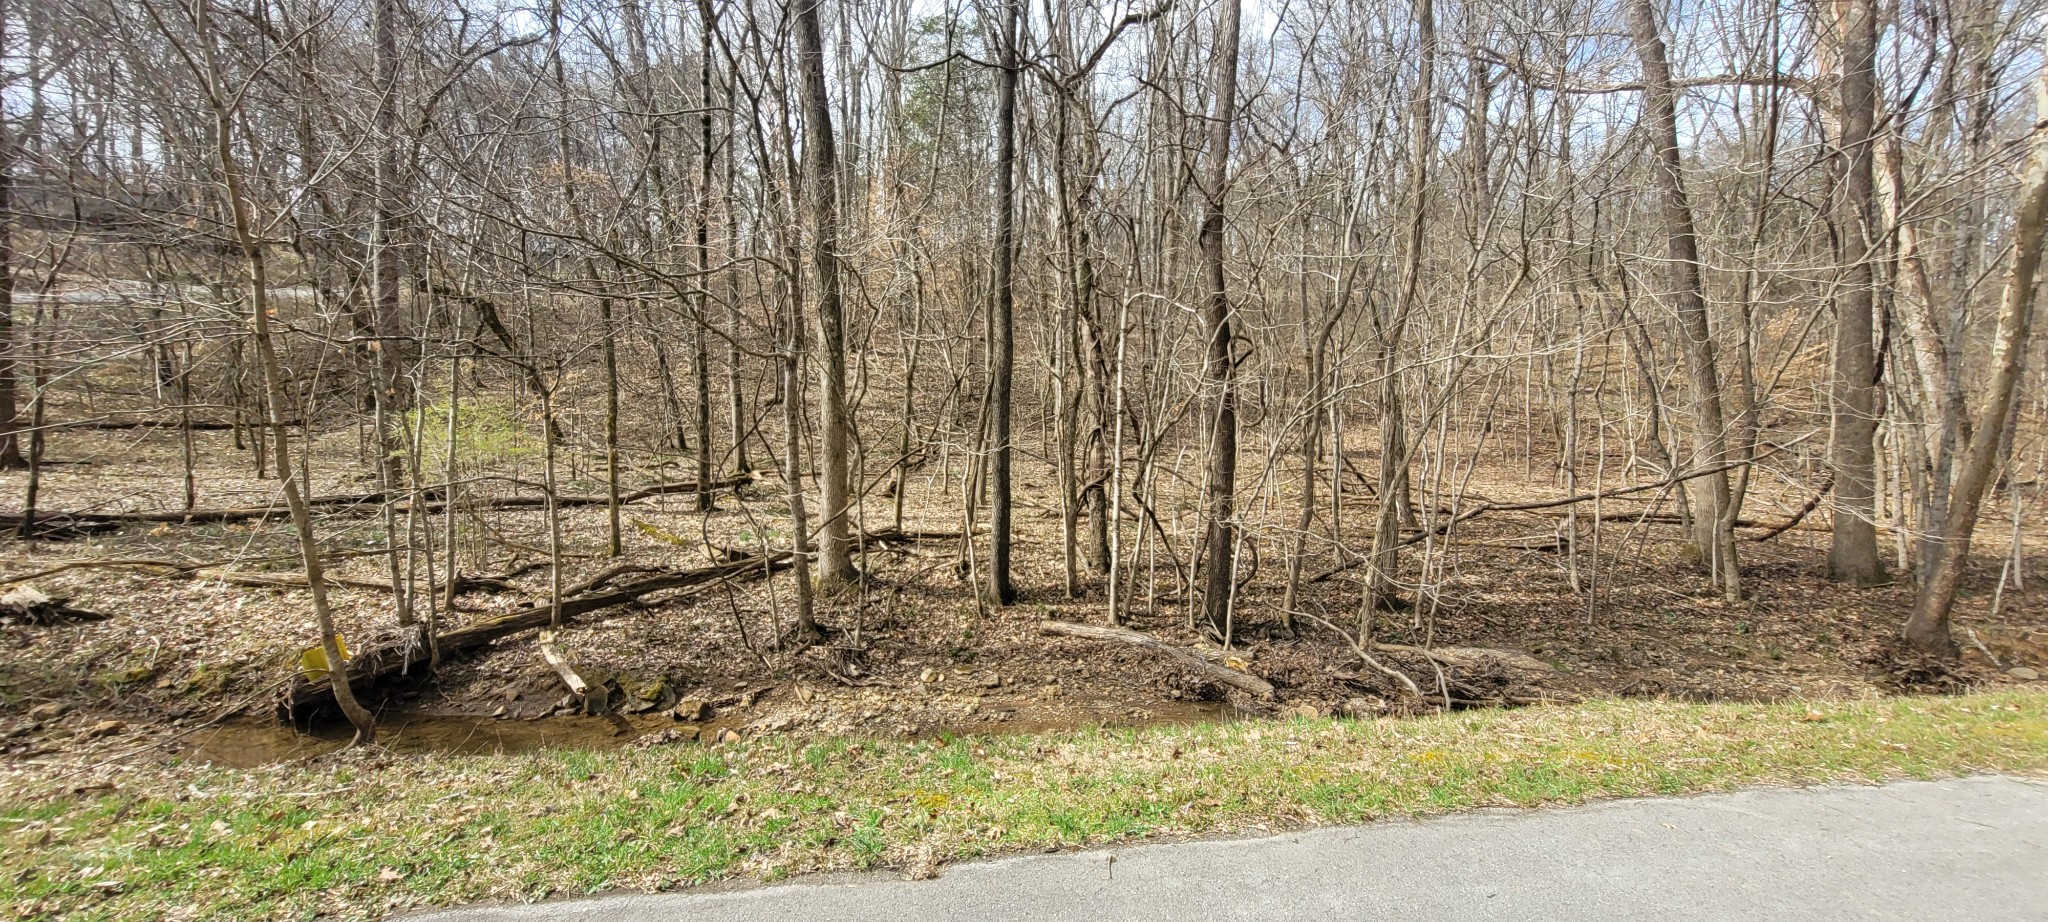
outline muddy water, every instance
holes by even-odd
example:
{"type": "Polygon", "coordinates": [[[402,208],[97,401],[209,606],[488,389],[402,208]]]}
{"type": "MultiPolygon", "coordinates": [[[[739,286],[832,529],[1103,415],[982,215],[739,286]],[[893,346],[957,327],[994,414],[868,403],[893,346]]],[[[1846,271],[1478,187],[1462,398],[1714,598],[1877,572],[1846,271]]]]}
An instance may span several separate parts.
{"type": "MultiPolygon", "coordinates": [[[[406,711],[380,715],[377,740],[382,747],[399,754],[514,754],[550,750],[611,750],[648,735],[673,730],[669,737],[686,741],[705,730],[708,739],[729,728],[743,732],[748,715],[722,715],[704,723],[682,723],[664,714],[615,717],[564,716],[530,720],[510,720],[484,716],[406,711]]],[[[889,735],[919,739],[951,734],[1034,733],[1109,726],[1134,727],[1230,721],[1244,716],[1223,702],[1160,701],[1147,703],[1067,701],[1053,707],[1026,701],[993,702],[978,718],[954,724],[918,727],[889,735]]],[[[239,769],[300,760],[336,751],[348,743],[352,732],[346,724],[321,725],[309,731],[248,717],[194,733],[171,750],[179,758],[239,769]]]]}

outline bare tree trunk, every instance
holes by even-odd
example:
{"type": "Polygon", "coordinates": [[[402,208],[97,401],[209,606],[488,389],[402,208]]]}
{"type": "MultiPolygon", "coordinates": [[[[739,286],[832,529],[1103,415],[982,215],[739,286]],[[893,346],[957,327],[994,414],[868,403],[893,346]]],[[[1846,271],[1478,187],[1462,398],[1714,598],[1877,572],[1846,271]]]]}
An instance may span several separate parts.
{"type": "Polygon", "coordinates": [[[989,560],[987,595],[992,605],[1009,605],[1016,595],[1011,581],[1012,455],[1012,408],[1014,364],[1013,319],[1014,296],[1016,135],[1018,66],[1017,47],[1021,0],[1007,0],[997,77],[996,239],[994,296],[989,320],[991,333],[992,456],[991,465],[991,551],[989,560]]]}
{"type": "Polygon", "coordinates": [[[849,441],[852,422],[847,406],[844,332],[839,245],[838,165],[829,100],[827,96],[819,8],[824,0],[796,0],[795,31],[800,72],[804,136],[805,194],[808,199],[812,226],[812,260],[817,291],[817,319],[820,336],[821,478],[824,522],[820,537],[819,586],[829,592],[851,583],[857,575],[852,562],[848,523],[850,503],[849,441]]]}
{"type": "Polygon", "coordinates": [[[1198,240],[1205,276],[1204,332],[1207,344],[1203,368],[1204,387],[1210,406],[1202,613],[1207,629],[1228,643],[1232,629],[1231,606],[1235,577],[1235,487],[1237,463],[1237,425],[1234,386],[1232,307],[1226,286],[1225,205],[1230,176],[1229,159],[1235,113],[1241,8],[1240,0],[1224,0],[1218,6],[1216,33],[1211,53],[1214,67],[1212,111],[1209,118],[1202,183],[1203,208],[1198,240]]]}
{"type": "Polygon", "coordinates": [[[785,339],[779,364],[786,395],[781,405],[782,420],[785,428],[783,470],[792,527],[792,557],[797,603],[796,634],[800,640],[818,637],[812,586],[810,526],[803,483],[802,416],[798,399],[801,382],[804,342],[802,322],[793,293],[789,294],[783,333],[785,339]]]}
{"type": "MultiPolygon", "coordinates": [[[[607,294],[598,298],[602,343],[602,361],[605,389],[604,428],[604,451],[607,528],[607,554],[616,558],[623,553],[620,502],[620,462],[619,439],[620,389],[613,301],[607,294]]],[[[593,277],[597,276],[594,259],[590,264],[593,277]]]]}
{"type": "Polygon", "coordinates": [[[1835,199],[1843,283],[1837,306],[1831,409],[1834,433],[1835,503],[1828,568],[1832,578],[1858,586],[1874,585],[1883,579],[1875,528],[1875,441],[1878,394],[1873,332],[1875,286],[1874,125],[1877,104],[1875,78],[1878,26],[1875,0],[1835,0],[1835,19],[1841,42],[1839,167],[1843,184],[1835,199]]]}
{"type": "Polygon", "coordinates": [[[400,279],[395,240],[399,197],[396,104],[398,88],[397,34],[398,0],[378,0],[373,8],[374,62],[379,97],[374,115],[376,153],[373,180],[373,210],[370,239],[372,306],[370,325],[374,380],[372,386],[379,481],[384,497],[381,515],[387,539],[387,566],[398,623],[403,627],[415,627],[413,600],[401,575],[396,507],[403,475],[400,440],[395,430],[403,421],[406,389],[399,387],[404,364],[397,327],[400,279]]]}
{"type": "Polygon", "coordinates": [[[1400,354],[1405,334],[1418,297],[1429,185],[1429,166],[1434,153],[1434,108],[1436,43],[1435,14],[1433,0],[1418,0],[1415,13],[1418,31],[1418,76],[1410,127],[1409,182],[1406,197],[1408,223],[1404,240],[1399,299],[1390,318],[1377,324],[1380,431],[1379,510],[1372,538],[1359,631],[1361,639],[1371,637],[1371,614],[1378,608],[1391,607],[1398,597],[1397,580],[1402,526],[1415,518],[1410,504],[1410,450],[1400,354]]]}
{"type": "Polygon", "coordinates": [[[2048,227],[2048,127],[2048,68],[2044,68],[2036,83],[2037,119],[2013,227],[2014,253],[2005,278],[1993,344],[1991,376],[1964,449],[1949,496],[1946,516],[1940,525],[1925,578],[1903,632],[1906,642],[1918,650],[1952,657],[1958,651],[1950,632],[1950,615],[1964,570],[1984,493],[1997,465],[1999,444],[2021,378],[2030,336],[2038,271],[2048,227]]]}
{"type": "MultiPolygon", "coordinates": [[[[1718,368],[1704,298],[1693,213],[1685,192],[1677,130],[1676,101],[1667,54],[1650,0],[1628,0],[1630,29],[1643,68],[1646,129],[1654,158],[1652,172],[1661,200],[1661,212],[1673,276],[1669,297],[1679,321],[1679,335],[1691,381],[1696,466],[1716,466],[1727,460],[1726,435],[1718,368]]],[[[1695,514],[1695,546],[1725,597],[1732,601],[1741,597],[1729,477],[1724,471],[1689,480],[1695,514]]]]}
{"type": "Polygon", "coordinates": [[[696,392],[693,422],[697,438],[695,509],[703,513],[714,509],[711,426],[712,408],[709,349],[710,221],[715,162],[712,71],[713,33],[717,26],[710,0],[698,0],[700,39],[699,45],[700,135],[697,214],[695,224],[694,326],[692,332],[692,368],[696,392]]]}
{"type": "MultiPolygon", "coordinates": [[[[13,242],[14,206],[14,172],[19,153],[19,141],[7,119],[0,119],[0,469],[16,469],[25,465],[17,433],[20,426],[17,387],[16,335],[14,329],[15,252],[13,242]]],[[[0,58],[10,54],[8,35],[14,12],[9,3],[0,2],[0,58]]]]}
{"type": "Polygon", "coordinates": [[[295,531],[320,640],[336,702],[355,729],[356,744],[374,743],[376,730],[372,716],[353,696],[333,621],[319,549],[298,466],[290,463],[285,373],[271,338],[269,284],[264,246],[257,231],[233,143],[235,120],[229,101],[231,92],[223,83],[212,36],[210,0],[196,0],[189,12],[197,29],[209,108],[213,117],[212,135],[235,240],[249,275],[252,340],[257,353],[268,426],[274,439],[274,461],[295,531]]]}

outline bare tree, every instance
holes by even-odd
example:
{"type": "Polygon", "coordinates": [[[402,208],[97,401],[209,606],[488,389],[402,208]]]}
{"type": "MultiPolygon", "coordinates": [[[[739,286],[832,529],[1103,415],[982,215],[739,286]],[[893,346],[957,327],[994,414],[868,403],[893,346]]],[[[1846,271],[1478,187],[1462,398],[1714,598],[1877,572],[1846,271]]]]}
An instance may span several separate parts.
{"type": "MultiPolygon", "coordinates": [[[[1667,297],[1678,319],[1680,340],[1689,376],[1695,463],[1703,467],[1721,466],[1728,457],[1720,375],[1704,295],[1693,210],[1687,195],[1677,129],[1676,96],[1666,50],[1651,0],[1628,0],[1629,27],[1642,67],[1646,134],[1653,156],[1652,173],[1660,199],[1662,229],[1670,262],[1667,297]]],[[[1725,470],[1689,481],[1693,497],[1694,547],[1730,600],[1742,597],[1734,531],[1737,510],[1732,502],[1728,475],[1725,470]]]]}
{"type": "Polygon", "coordinates": [[[840,271],[839,167],[826,79],[819,9],[823,0],[798,0],[794,12],[804,132],[805,193],[811,224],[811,256],[819,340],[821,471],[823,518],[817,579],[827,589],[848,585],[855,577],[848,523],[851,506],[849,448],[852,424],[846,394],[846,344],[840,271]]]}
{"type": "Polygon", "coordinates": [[[1232,606],[1236,579],[1236,530],[1237,422],[1234,386],[1237,341],[1232,331],[1233,308],[1227,284],[1227,256],[1225,246],[1226,201],[1229,195],[1231,140],[1236,118],[1240,14],[1239,0],[1223,0],[1218,4],[1213,50],[1212,100],[1203,155],[1201,219],[1198,236],[1204,271],[1203,333],[1206,344],[1203,361],[1203,387],[1206,395],[1209,436],[1203,553],[1202,612],[1208,630],[1227,641],[1233,632],[1232,606]]]}

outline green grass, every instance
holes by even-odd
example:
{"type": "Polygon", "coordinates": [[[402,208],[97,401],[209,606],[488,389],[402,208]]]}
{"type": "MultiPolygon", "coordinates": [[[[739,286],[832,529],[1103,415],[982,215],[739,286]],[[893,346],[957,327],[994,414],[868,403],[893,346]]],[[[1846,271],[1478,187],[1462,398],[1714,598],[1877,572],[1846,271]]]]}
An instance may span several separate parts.
{"type": "Polygon", "coordinates": [[[2048,773],[2048,693],[2037,691],[1847,703],[1746,705],[1617,702],[1382,721],[1303,720],[920,741],[765,739],[709,751],[689,746],[600,753],[566,752],[510,757],[343,758],[316,765],[241,771],[204,768],[134,769],[107,792],[7,796],[0,809],[0,905],[18,917],[91,920],[371,918],[417,906],[628,889],[661,889],[732,877],[778,878],[803,871],[902,865],[1019,850],[1364,821],[1488,806],[1566,804],[1607,797],[1692,793],[1744,786],[1935,777],[1981,771],[2048,773]]]}

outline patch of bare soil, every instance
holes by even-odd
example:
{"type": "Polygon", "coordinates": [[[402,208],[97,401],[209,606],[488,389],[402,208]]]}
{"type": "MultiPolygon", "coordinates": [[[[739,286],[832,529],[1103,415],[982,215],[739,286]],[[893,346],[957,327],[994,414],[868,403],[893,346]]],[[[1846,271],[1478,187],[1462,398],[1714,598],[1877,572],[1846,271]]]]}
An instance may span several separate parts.
{"type": "MultiPolygon", "coordinates": [[[[1905,656],[1892,641],[1913,594],[1903,581],[1871,590],[1844,589],[1822,577],[1826,535],[1812,524],[1743,546],[1748,602],[1727,604],[1684,558],[1675,527],[1641,518],[1653,502],[1605,503],[1598,544],[1581,507],[1575,569],[1557,542],[1563,512],[1488,515],[1460,527],[1455,543],[1424,542],[1406,552],[1411,607],[1373,614],[1373,661],[1321,621],[1358,634],[1358,572],[1331,564],[1367,546],[1364,534],[1345,534],[1346,550],[1314,543],[1295,630],[1283,629],[1280,608],[1291,496],[1251,504],[1247,538],[1263,561],[1239,592],[1240,639],[1221,650],[1188,624],[1181,582],[1166,554],[1140,556],[1128,624],[1208,661],[1270,681],[1273,699],[1252,698],[1151,649],[1042,632],[1042,620],[1101,622],[1105,606],[1101,577],[1084,571],[1081,593],[1066,597],[1052,473],[1030,468],[1019,479],[1017,605],[994,609],[978,601],[954,539],[877,543],[865,554],[862,584],[821,604],[827,637],[802,643],[790,632],[793,589],[787,577],[720,581],[586,616],[556,631],[556,644],[604,698],[603,714],[589,715],[537,653],[530,631],[450,662],[381,703],[382,743],[393,750],[482,752],[719,742],[757,733],[917,735],[1003,732],[1302,714],[1376,714],[1629,696],[1748,700],[1861,697],[2019,682],[2048,671],[2048,608],[2037,582],[1998,589],[2000,536],[1988,534],[1958,613],[1961,663],[1905,656]]],[[[86,558],[180,561],[189,568],[80,566],[28,580],[29,586],[107,620],[0,621],[0,756],[21,769],[128,758],[197,759],[242,766],[319,754],[343,743],[343,728],[281,729],[266,715],[317,639],[303,590],[235,582],[224,574],[295,572],[282,513],[270,521],[126,526],[67,541],[12,542],[0,556],[0,572],[17,577],[86,558]]],[[[697,514],[686,495],[652,497],[625,508],[625,560],[649,566],[695,567],[729,551],[786,545],[786,507],[772,475],[697,514]]],[[[176,509],[178,452],[172,436],[142,432],[66,437],[79,456],[46,474],[44,507],[65,510],[176,509]]],[[[456,515],[465,576],[513,572],[504,586],[467,592],[435,618],[441,631],[545,600],[549,584],[542,513],[519,509],[456,515]]],[[[381,521],[374,508],[323,515],[320,534],[337,561],[336,613],[345,642],[360,651],[394,635],[381,521]]],[[[205,432],[200,506],[261,505],[274,500],[275,482],[256,479],[225,433],[205,432]]],[[[957,474],[933,466],[912,477],[905,527],[958,532],[957,474]]],[[[605,571],[603,508],[567,510],[568,585],[605,571]]],[[[315,445],[314,494],[364,492],[353,435],[340,431],[315,445]]],[[[1472,488],[1492,496],[1544,497],[1560,491],[1502,470],[1472,488]]],[[[631,485],[681,478],[675,458],[634,457],[631,485]]],[[[600,492],[588,453],[570,458],[571,489],[600,492]]],[[[1804,495],[1756,496],[1760,519],[1797,509],[1804,495]]],[[[890,526],[892,499],[872,497],[863,511],[871,529],[890,526]]],[[[2048,574],[2048,549],[2029,547],[2028,574],[2048,574]]],[[[0,496],[19,496],[20,474],[0,475],[0,496]]]]}

